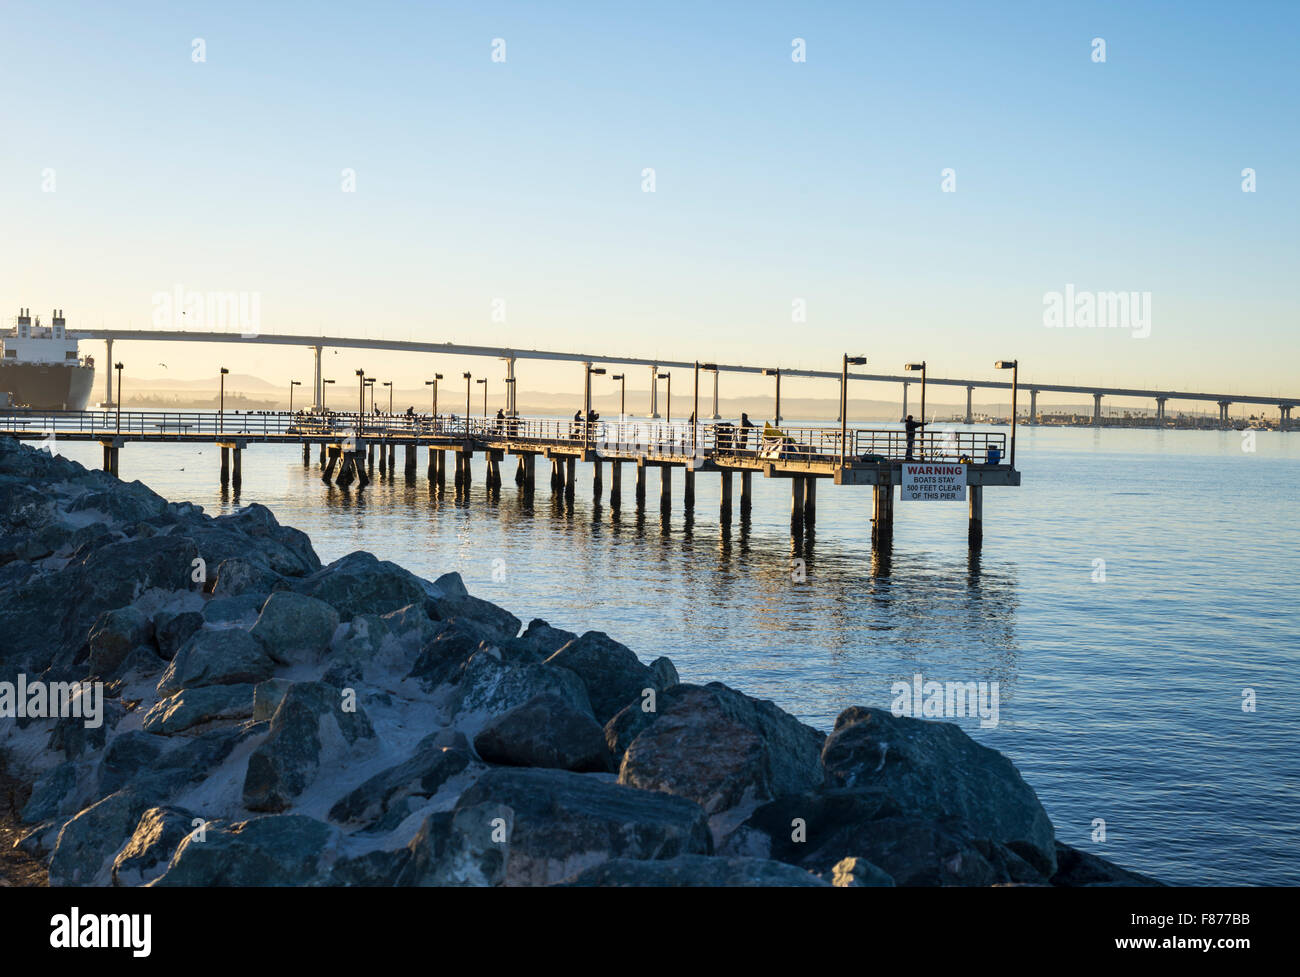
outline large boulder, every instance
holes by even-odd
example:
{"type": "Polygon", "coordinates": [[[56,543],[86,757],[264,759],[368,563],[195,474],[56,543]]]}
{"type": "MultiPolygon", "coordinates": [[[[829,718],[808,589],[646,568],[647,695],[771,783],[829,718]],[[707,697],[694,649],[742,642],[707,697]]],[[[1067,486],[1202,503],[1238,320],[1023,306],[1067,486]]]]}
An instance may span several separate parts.
{"type": "Polygon", "coordinates": [[[427,817],[408,846],[409,856],[396,883],[403,886],[495,886],[504,884],[510,849],[509,842],[514,826],[514,813],[509,807],[494,802],[459,806],[453,812],[438,812],[427,817]]]}
{"type": "Polygon", "coordinates": [[[164,873],[152,884],[158,886],[277,886],[318,884],[327,879],[341,838],[337,828],[303,815],[285,814],[264,816],[232,824],[208,824],[203,841],[193,832],[181,842],[164,873]]]}
{"type": "Polygon", "coordinates": [[[267,738],[250,756],[243,791],[244,804],[249,810],[277,812],[287,809],[296,797],[315,779],[323,764],[348,759],[359,742],[374,740],[374,731],[363,709],[348,699],[338,688],[321,682],[294,683],[285,693],[271,721],[267,738]]]}
{"type": "Polygon", "coordinates": [[[488,647],[476,652],[469,658],[461,672],[450,701],[453,715],[482,714],[489,716],[499,715],[541,694],[553,694],[566,701],[579,712],[592,712],[586,689],[580,678],[569,670],[548,665],[514,664],[503,661],[499,649],[488,647]]]}
{"type": "Polygon", "coordinates": [[[596,776],[565,771],[498,767],[489,770],[461,795],[455,808],[459,810],[482,804],[499,804],[512,809],[513,819],[505,877],[507,884],[538,885],[559,881],[612,858],[665,859],[681,854],[710,854],[712,845],[704,810],[690,800],[650,791],[640,791],[610,783],[596,776]]]}
{"type": "Polygon", "coordinates": [[[112,858],[131,836],[143,812],[153,805],[147,793],[133,789],[127,789],[112,794],[83,810],[67,822],[59,833],[49,867],[49,881],[52,886],[102,885],[109,882],[112,858]]]}
{"type": "Polygon", "coordinates": [[[329,819],[336,822],[370,822],[380,819],[393,805],[409,797],[427,798],[433,796],[447,780],[464,770],[471,760],[464,750],[426,747],[407,760],[375,775],[338,801],[329,812],[329,819]]]}
{"type": "Polygon", "coordinates": [[[147,884],[162,874],[180,843],[195,827],[193,813],[184,810],[154,806],[143,813],[130,839],[114,860],[111,872],[113,885],[136,886],[147,884]]]}
{"type": "Polygon", "coordinates": [[[317,571],[292,583],[292,589],[301,594],[315,598],[333,606],[343,621],[349,621],[358,614],[384,614],[414,603],[422,604],[430,595],[429,585],[402,567],[388,561],[380,561],[371,554],[359,551],[347,555],[317,571]]]}
{"type": "Polygon", "coordinates": [[[840,714],[821,754],[827,786],[882,788],[904,816],[923,818],[953,817],[965,821],[971,837],[1006,845],[1047,878],[1056,872],[1056,850],[1053,826],[1038,798],[1007,757],[974,741],[955,724],[894,716],[889,710],[855,706],[840,714]]]}
{"type": "Polygon", "coordinates": [[[107,676],[115,672],[134,648],[151,644],[153,640],[153,627],[150,619],[141,609],[131,606],[127,606],[102,613],[88,634],[90,674],[94,676],[107,676]]]}
{"type": "Polygon", "coordinates": [[[587,691],[596,719],[603,725],[631,701],[640,699],[646,689],[660,689],[659,678],[627,647],[611,639],[605,633],[592,631],[564,645],[546,660],[546,664],[570,669],[581,679],[587,691]]]}
{"type": "Polygon", "coordinates": [[[448,573],[437,579],[431,587],[427,605],[432,613],[441,620],[454,621],[467,631],[480,635],[483,640],[503,643],[508,642],[519,634],[521,623],[518,618],[496,605],[470,595],[465,588],[459,573],[448,573]]]}
{"type": "Polygon", "coordinates": [[[1066,887],[1119,886],[1152,887],[1163,887],[1165,883],[1149,876],[1127,870],[1097,855],[1056,842],[1057,870],[1050,880],[1052,885],[1066,887]]]}
{"type": "Polygon", "coordinates": [[[247,719],[253,715],[254,697],[254,686],[247,684],[237,684],[189,688],[157,701],[144,716],[141,725],[142,732],[173,735],[213,721],[247,719]]]}
{"type": "MultiPolygon", "coordinates": [[[[444,622],[442,626],[420,650],[407,677],[418,681],[427,692],[440,685],[458,680],[469,658],[485,646],[478,634],[469,632],[455,622],[444,622]]],[[[504,653],[499,651],[497,660],[510,660],[504,653]]]]}
{"type": "Polygon", "coordinates": [[[560,696],[547,693],[532,698],[490,721],[474,738],[475,750],[482,759],[490,763],[514,766],[555,768],[583,772],[608,772],[611,768],[611,760],[601,727],[588,711],[579,709],[560,696]]]}
{"type": "Polygon", "coordinates": [[[339,622],[339,614],[331,605],[320,600],[290,591],[275,591],[269,596],[260,611],[258,619],[250,630],[251,635],[260,640],[270,657],[279,664],[316,663],[329,646],[339,622]]]}
{"type": "Polygon", "coordinates": [[[244,684],[253,684],[270,678],[275,666],[262,643],[248,632],[238,628],[198,630],[178,651],[159,680],[157,690],[160,695],[169,696],[181,690],[199,686],[244,684]]]}
{"type": "Polygon", "coordinates": [[[623,756],[618,781],[637,788],[662,791],[692,798],[711,815],[814,787],[822,780],[818,756],[825,736],[766,701],[753,699],[716,682],[706,686],[679,684],[658,696],[658,711],[642,716],[652,720],[636,735],[623,756]]]}

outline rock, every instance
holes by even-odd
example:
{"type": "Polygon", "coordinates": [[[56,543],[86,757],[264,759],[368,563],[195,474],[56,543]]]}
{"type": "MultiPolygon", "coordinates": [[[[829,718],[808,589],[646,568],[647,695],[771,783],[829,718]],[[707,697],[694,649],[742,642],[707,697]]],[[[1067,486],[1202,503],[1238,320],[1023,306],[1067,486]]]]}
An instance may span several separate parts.
{"type": "Polygon", "coordinates": [[[339,858],[331,870],[328,884],[332,886],[394,886],[410,858],[410,853],[406,848],[398,851],[372,851],[359,856],[339,858]]]}
{"type": "Polygon", "coordinates": [[[428,585],[410,572],[391,562],[378,560],[368,552],[354,552],[299,580],[292,581],[292,590],[325,602],[336,608],[342,621],[349,621],[358,614],[384,614],[414,603],[423,604],[430,595],[428,585]]]}
{"type": "Polygon", "coordinates": [[[508,806],[486,802],[458,807],[451,813],[435,813],[427,818],[408,846],[409,858],[396,884],[404,886],[496,886],[505,883],[510,848],[508,840],[514,831],[514,813],[508,806]]]}
{"type": "Polygon", "coordinates": [[[657,688],[655,675],[643,664],[629,648],[611,639],[605,633],[593,631],[571,641],[547,659],[546,664],[567,668],[579,676],[585,687],[597,720],[603,725],[629,703],[641,697],[645,688],[657,688]]]}
{"type": "Polygon", "coordinates": [[[532,698],[489,722],[474,739],[475,750],[486,762],[514,766],[555,768],[583,772],[609,772],[611,761],[602,730],[589,711],[578,709],[560,696],[547,693],[532,698]]]}
{"type": "Polygon", "coordinates": [[[745,887],[764,886],[809,887],[828,886],[827,882],[808,872],[786,863],[756,858],[732,858],[687,854],[664,860],[611,859],[565,880],[560,885],[585,887],[594,886],[674,886],[745,887]]]}
{"type": "Polygon", "coordinates": [[[232,824],[209,824],[203,842],[192,833],[181,842],[165,872],[153,884],[157,886],[275,886],[320,884],[328,878],[331,859],[340,842],[339,830],[325,823],[303,815],[283,814],[263,816],[232,824]]]}
{"type": "Polygon", "coordinates": [[[328,647],[339,624],[339,614],[333,607],[323,601],[290,591],[276,591],[268,597],[250,633],[261,641],[271,658],[277,663],[286,665],[296,663],[315,664],[328,647]]]}
{"type": "Polygon", "coordinates": [[[339,689],[321,682],[296,683],[287,690],[271,721],[268,737],[250,756],[243,791],[244,806],[253,811],[282,811],[314,780],[325,759],[346,757],[358,741],[373,739],[374,732],[363,709],[358,704],[354,712],[343,711],[344,698],[339,689]]]}
{"type": "Polygon", "coordinates": [[[112,867],[112,880],[114,885],[137,886],[149,883],[163,873],[180,843],[195,827],[193,813],[177,809],[153,807],[143,813],[129,841],[116,857],[112,867]]]}
{"type": "Polygon", "coordinates": [[[1053,826],[1037,797],[1010,761],[1000,753],[976,743],[955,724],[893,716],[889,711],[855,706],[841,714],[821,754],[827,786],[882,788],[904,815],[921,818],[956,817],[966,821],[972,837],[1003,843],[1047,878],[1056,871],[1056,852],[1053,826]]]}
{"type": "Polygon", "coordinates": [[[568,701],[573,708],[590,713],[591,709],[583,683],[572,671],[547,665],[511,664],[503,662],[497,649],[485,648],[473,654],[466,663],[456,687],[451,703],[453,714],[484,713],[495,716],[524,703],[536,696],[550,693],[568,701]]]}
{"type": "Polygon", "coordinates": [[[619,783],[644,789],[659,790],[688,797],[700,803],[710,815],[777,796],[807,790],[819,783],[822,775],[817,758],[824,736],[765,701],[755,700],[716,682],[707,686],[677,685],[658,695],[658,712],[637,719],[652,718],[626,749],[620,768],[619,783]]]}
{"type": "Polygon", "coordinates": [[[211,592],[214,596],[221,597],[239,596],[246,594],[265,595],[281,586],[283,577],[258,560],[239,557],[230,557],[217,564],[211,592]]]}
{"type": "Polygon", "coordinates": [[[466,631],[459,625],[447,622],[432,639],[422,647],[407,678],[416,679],[427,692],[439,685],[456,680],[464,669],[468,660],[483,644],[479,637],[466,631]]]}
{"type": "Polygon", "coordinates": [[[442,620],[458,622],[466,631],[480,635],[481,639],[499,643],[508,642],[519,634],[521,623],[518,618],[494,604],[469,595],[458,573],[450,573],[438,578],[433,584],[426,606],[430,608],[432,615],[442,620]]]}
{"type": "Polygon", "coordinates": [[[488,770],[458,799],[456,810],[489,803],[504,805],[514,812],[505,877],[506,884],[539,885],[559,881],[612,858],[665,859],[681,854],[710,854],[711,839],[703,810],[692,801],[655,792],[634,790],[588,775],[556,770],[499,767],[488,770]]]}
{"type": "Polygon", "coordinates": [[[232,531],[256,541],[256,551],[271,570],[283,576],[299,577],[321,570],[321,564],[306,533],[294,528],[280,525],[268,508],[256,502],[235,512],[217,517],[210,524],[217,531],[232,531]]]}
{"type": "Polygon", "coordinates": [[[24,823],[32,824],[54,818],[60,815],[68,816],[76,813],[76,789],[79,781],[86,770],[85,765],[70,760],[57,765],[46,772],[35,782],[30,796],[21,811],[20,818],[24,823]]]}
{"type": "Polygon", "coordinates": [[[468,753],[460,750],[431,747],[416,753],[413,757],[370,778],[335,804],[329,812],[329,820],[336,822],[371,822],[381,817],[395,803],[409,796],[432,797],[446,781],[466,768],[470,761],[468,753]]]}
{"type": "Polygon", "coordinates": [[[662,656],[653,661],[649,667],[652,680],[653,687],[659,690],[665,690],[680,684],[680,678],[674,665],[669,658],[662,656]]]}
{"type": "Polygon", "coordinates": [[[252,627],[268,595],[250,592],[234,596],[219,596],[211,598],[203,607],[202,616],[204,621],[213,624],[235,624],[252,627]]]}
{"type": "Polygon", "coordinates": [[[1056,846],[1057,862],[1057,871],[1050,879],[1051,885],[1067,887],[1098,886],[1138,886],[1163,887],[1165,883],[1151,877],[1127,870],[1105,859],[1085,851],[1057,842],[1056,846]]]}
{"type": "Polygon", "coordinates": [[[104,884],[107,880],[108,861],[121,849],[136,827],[142,814],[152,805],[145,795],[136,790],[129,788],[110,795],[80,812],[65,824],[59,834],[49,866],[49,881],[52,886],[64,886],[104,884]]]}
{"type": "Polygon", "coordinates": [[[158,684],[159,695],[170,695],[180,690],[201,686],[241,684],[252,684],[270,678],[275,665],[261,642],[248,632],[237,627],[217,630],[204,629],[197,632],[185,643],[168,665],[158,684]]]}
{"type": "Polygon", "coordinates": [[[190,610],[175,613],[161,612],[154,617],[156,640],[160,658],[170,661],[189,638],[203,626],[204,620],[203,615],[197,611],[190,610]]]}
{"type": "Polygon", "coordinates": [[[254,706],[254,686],[247,684],[237,684],[184,689],[167,698],[159,700],[144,716],[141,728],[144,732],[171,735],[190,729],[201,724],[218,720],[246,719],[252,717],[254,706]]]}
{"type": "Polygon", "coordinates": [[[544,661],[566,644],[578,638],[577,634],[552,627],[546,622],[540,619],[533,619],[528,625],[526,630],[516,638],[504,643],[502,650],[509,655],[510,660],[519,662],[540,663],[544,661]]]}
{"type": "Polygon", "coordinates": [[[140,610],[131,606],[104,612],[89,632],[90,660],[90,674],[94,676],[106,676],[114,673],[132,650],[139,646],[150,644],[153,639],[152,621],[140,610]]]}
{"type": "Polygon", "coordinates": [[[891,887],[896,884],[890,875],[864,859],[855,857],[848,857],[835,864],[831,870],[831,884],[836,887],[891,887]]]}
{"type": "Polygon", "coordinates": [[[290,679],[270,679],[259,683],[254,687],[253,710],[253,721],[269,721],[273,716],[288,689],[294,684],[290,679]]]}

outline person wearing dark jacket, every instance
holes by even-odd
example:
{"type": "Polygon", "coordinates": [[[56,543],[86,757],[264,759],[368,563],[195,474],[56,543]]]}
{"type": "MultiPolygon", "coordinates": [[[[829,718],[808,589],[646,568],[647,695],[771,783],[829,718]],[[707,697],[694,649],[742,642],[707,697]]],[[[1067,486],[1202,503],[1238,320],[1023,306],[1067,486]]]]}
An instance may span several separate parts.
{"type": "Polygon", "coordinates": [[[909,461],[913,459],[913,454],[914,442],[917,430],[926,426],[924,421],[915,421],[912,415],[907,415],[905,422],[906,434],[906,455],[905,460],[909,461]]]}

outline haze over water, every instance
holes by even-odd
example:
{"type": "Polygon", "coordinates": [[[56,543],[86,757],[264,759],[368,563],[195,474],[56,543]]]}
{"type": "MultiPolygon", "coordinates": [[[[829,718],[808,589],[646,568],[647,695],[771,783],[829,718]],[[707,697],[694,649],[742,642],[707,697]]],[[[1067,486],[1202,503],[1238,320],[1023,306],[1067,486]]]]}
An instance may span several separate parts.
{"type": "MultiPolygon", "coordinates": [[[[719,681],[775,703],[825,731],[850,704],[890,707],[895,680],[998,681],[1001,723],[983,730],[976,719],[956,720],[972,737],[1010,756],[1043,801],[1061,840],[1177,884],[1299,884],[1300,750],[1297,607],[1300,602],[1300,434],[1259,433],[1252,453],[1238,432],[1019,428],[1017,454],[1024,486],[986,491],[984,546],[977,556],[967,549],[965,505],[897,502],[892,553],[872,554],[869,490],[820,485],[816,528],[795,551],[789,535],[789,484],[755,477],[752,518],[719,524],[717,478],[699,475],[694,519],[683,516],[681,471],[675,475],[672,514],[661,519],[656,473],[648,475],[646,512],[635,513],[631,468],[624,470],[622,515],[611,518],[607,469],[603,500],[593,504],[590,466],[580,465],[573,506],[553,500],[542,464],[532,506],[520,502],[507,458],[499,498],[488,497],[480,458],[468,502],[431,495],[421,449],[415,483],[377,479],[361,493],[324,486],[317,466],[302,467],[300,447],[253,445],[244,454],[240,504],[263,502],[285,523],[305,530],[325,562],[362,548],[429,578],[455,570],[475,595],[572,631],[604,630],[646,660],[668,654],[685,682],[719,681]],[[1257,712],[1242,711],[1244,689],[1255,690],[1257,712]],[[806,582],[793,579],[793,558],[805,560],[806,582]],[[1105,820],[1106,841],[1091,839],[1097,818],[1105,820]]],[[[121,476],[140,479],[171,500],[194,500],[212,514],[236,507],[220,490],[212,445],[131,445],[121,452],[121,476]]],[[[97,444],[59,442],[60,452],[91,467],[99,463],[97,444]]]]}

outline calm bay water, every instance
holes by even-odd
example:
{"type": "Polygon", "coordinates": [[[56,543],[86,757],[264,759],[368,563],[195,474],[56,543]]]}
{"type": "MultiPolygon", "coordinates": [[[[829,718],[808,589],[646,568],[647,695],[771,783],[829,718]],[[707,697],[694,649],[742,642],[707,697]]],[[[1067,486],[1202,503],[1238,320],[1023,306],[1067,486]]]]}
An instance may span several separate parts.
{"type": "MultiPolygon", "coordinates": [[[[985,544],[977,556],[968,552],[964,504],[898,502],[892,553],[873,554],[870,542],[871,491],[820,484],[816,529],[795,549],[789,536],[789,483],[755,478],[752,519],[720,527],[718,479],[699,475],[694,519],[682,515],[681,471],[677,472],[671,517],[659,515],[657,475],[649,474],[645,515],[633,508],[631,469],[624,468],[623,513],[614,520],[606,501],[592,502],[590,466],[581,466],[573,506],[552,501],[542,464],[532,506],[518,499],[508,458],[499,498],[488,497],[480,461],[467,503],[431,495],[421,450],[416,482],[377,480],[361,493],[324,486],[315,465],[303,468],[300,447],[253,446],[245,452],[239,498],[220,493],[215,447],[127,445],[119,470],[171,499],[196,501],[212,514],[257,501],[309,535],[323,561],[363,548],[427,577],[458,570],[473,594],[568,630],[604,630],[646,659],[671,656],[685,682],[720,681],[775,703],[823,730],[849,705],[891,706],[890,685],[920,672],[928,680],[1000,683],[1000,725],[983,730],[976,719],[956,719],[971,736],[1011,757],[1045,804],[1061,840],[1172,882],[1187,884],[1300,884],[1300,518],[1300,433],[1258,433],[1254,452],[1244,451],[1241,433],[1021,428],[1016,453],[1024,485],[985,492],[985,544]],[[1257,711],[1242,711],[1245,689],[1257,695],[1257,711]],[[1105,841],[1093,841],[1094,819],[1105,819],[1105,841]],[[807,580],[795,581],[794,559],[803,559],[807,580]]],[[[91,467],[99,463],[99,445],[59,442],[60,452],[91,467]]]]}

